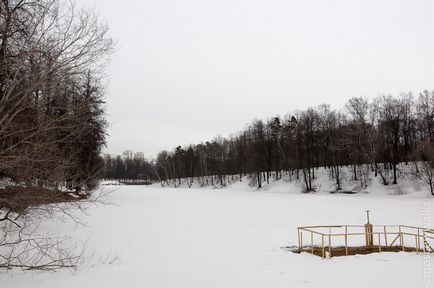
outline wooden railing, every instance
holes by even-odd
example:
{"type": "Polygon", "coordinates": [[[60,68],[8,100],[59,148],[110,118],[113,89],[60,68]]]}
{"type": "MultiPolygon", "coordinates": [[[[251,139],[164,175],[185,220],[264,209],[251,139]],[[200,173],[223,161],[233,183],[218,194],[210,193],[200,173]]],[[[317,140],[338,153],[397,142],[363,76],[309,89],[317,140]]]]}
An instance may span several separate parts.
{"type": "Polygon", "coordinates": [[[298,227],[299,252],[309,252],[313,254],[321,256],[324,258],[332,256],[333,249],[338,247],[344,249],[345,256],[348,256],[351,249],[357,247],[367,247],[371,249],[377,249],[379,253],[383,250],[390,251],[390,247],[399,248],[403,251],[428,252],[433,252],[434,230],[419,227],[403,225],[372,225],[368,224],[372,227],[367,230],[365,225],[344,225],[322,226],[314,226],[298,227]],[[359,242],[354,240],[358,238],[359,242]]]}

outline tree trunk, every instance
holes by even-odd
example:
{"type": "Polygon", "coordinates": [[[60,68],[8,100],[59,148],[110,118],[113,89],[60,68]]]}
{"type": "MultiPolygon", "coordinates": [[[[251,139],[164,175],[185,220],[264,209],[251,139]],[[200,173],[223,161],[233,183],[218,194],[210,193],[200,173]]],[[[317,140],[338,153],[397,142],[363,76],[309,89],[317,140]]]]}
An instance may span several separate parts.
{"type": "Polygon", "coordinates": [[[261,188],[262,186],[261,172],[257,172],[257,176],[258,188],[261,188]]]}
{"type": "Polygon", "coordinates": [[[306,187],[306,192],[310,192],[311,188],[310,190],[309,182],[307,178],[307,174],[305,169],[303,169],[303,174],[306,187]]]}
{"type": "Polygon", "coordinates": [[[339,166],[336,166],[336,177],[337,191],[343,190],[342,189],[340,183],[340,171],[339,166]]]}
{"type": "Polygon", "coordinates": [[[357,173],[356,164],[353,165],[354,180],[357,181],[358,180],[357,177],[357,173]]]}

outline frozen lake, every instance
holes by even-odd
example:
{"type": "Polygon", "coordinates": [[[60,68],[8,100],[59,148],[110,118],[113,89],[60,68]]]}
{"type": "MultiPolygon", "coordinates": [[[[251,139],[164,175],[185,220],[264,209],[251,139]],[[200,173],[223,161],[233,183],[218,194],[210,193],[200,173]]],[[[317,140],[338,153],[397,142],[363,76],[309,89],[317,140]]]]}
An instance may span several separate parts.
{"type": "Polygon", "coordinates": [[[88,226],[75,226],[70,223],[55,225],[47,222],[46,229],[73,236],[78,241],[88,241],[88,250],[95,255],[84,263],[78,271],[42,272],[1,271],[0,276],[1,287],[39,287],[43,288],[74,287],[168,287],[217,287],[286,287],[420,287],[423,276],[423,256],[412,253],[387,253],[335,258],[327,260],[307,254],[296,254],[286,251],[280,247],[297,245],[296,226],[330,224],[365,224],[365,209],[373,210],[371,218],[374,224],[392,224],[423,225],[422,210],[426,202],[434,203],[430,198],[418,196],[389,196],[367,195],[290,194],[267,191],[260,192],[241,188],[215,189],[181,189],[134,186],[119,186],[111,196],[112,205],[89,208],[89,215],[80,217],[88,226]]]}

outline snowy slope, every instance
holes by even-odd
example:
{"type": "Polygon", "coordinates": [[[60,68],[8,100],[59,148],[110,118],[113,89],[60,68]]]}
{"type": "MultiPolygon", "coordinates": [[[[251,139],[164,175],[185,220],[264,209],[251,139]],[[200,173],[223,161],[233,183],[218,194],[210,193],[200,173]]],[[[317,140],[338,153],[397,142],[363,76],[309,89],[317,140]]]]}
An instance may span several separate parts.
{"type": "Polygon", "coordinates": [[[111,197],[116,206],[90,207],[89,216],[81,216],[88,226],[76,226],[72,223],[46,223],[45,229],[72,236],[79,241],[88,241],[89,250],[95,254],[76,272],[63,271],[56,273],[41,272],[0,271],[0,287],[39,287],[43,288],[74,287],[150,287],[154,288],[165,287],[214,287],[218,288],[231,287],[395,287],[419,287],[423,276],[423,256],[412,253],[386,253],[363,256],[339,257],[327,261],[308,254],[295,254],[280,248],[297,244],[296,226],[326,224],[363,224],[365,220],[365,209],[373,210],[372,217],[374,224],[405,224],[422,226],[424,221],[421,211],[427,201],[434,207],[434,200],[420,194],[410,194],[402,196],[361,194],[356,195],[283,193],[287,185],[278,182],[265,191],[258,191],[243,184],[234,185],[229,189],[167,189],[139,186],[118,186],[111,197]]]}
{"type": "MultiPolygon", "coordinates": [[[[324,194],[337,193],[351,193],[364,194],[387,195],[410,195],[413,197],[423,197],[430,196],[429,186],[416,176],[414,163],[410,163],[406,165],[402,163],[398,166],[399,170],[397,184],[393,184],[393,175],[391,170],[383,170],[383,173],[389,184],[384,186],[380,175],[375,176],[374,172],[370,169],[368,165],[362,165],[357,167],[357,180],[354,180],[353,172],[353,168],[348,166],[340,168],[340,180],[342,190],[337,191],[336,180],[329,169],[321,167],[315,169],[315,179],[312,180],[315,193],[324,194]]],[[[305,189],[305,184],[300,171],[300,178],[296,179],[295,173],[291,176],[284,172],[282,174],[282,178],[276,181],[274,171],[270,178],[269,185],[264,179],[260,191],[266,191],[280,193],[301,194],[305,189]]],[[[255,173],[250,176],[244,176],[240,180],[238,175],[231,176],[227,176],[225,185],[222,187],[218,177],[214,180],[214,184],[212,187],[210,179],[206,188],[226,188],[237,190],[256,191],[257,187],[255,173]]],[[[194,178],[192,184],[190,179],[181,179],[181,186],[176,179],[176,187],[185,188],[204,188],[200,178],[194,178]]],[[[166,188],[174,188],[175,186],[173,181],[164,184],[166,188]]],[[[160,183],[155,183],[153,187],[161,187],[160,183]]]]}

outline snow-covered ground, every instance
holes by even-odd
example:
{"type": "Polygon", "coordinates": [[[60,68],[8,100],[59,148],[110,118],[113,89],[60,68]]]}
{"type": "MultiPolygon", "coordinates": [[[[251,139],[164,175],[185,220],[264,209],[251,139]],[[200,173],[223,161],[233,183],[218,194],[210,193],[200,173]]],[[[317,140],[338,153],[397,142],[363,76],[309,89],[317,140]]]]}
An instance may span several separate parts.
{"type": "MultiPolygon", "coordinates": [[[[380,175],[375,176],[375,174],[367,164],[357,166],[357,180],[354,179],[353,166],[346,166],[340,167],[340,182],[341,190],[337,191],[336,179],[331,170],[323,167],[315,168],[315,176],[312,180],[312,187],[316,193],[365,193],[383,195],[401,195],[408,194],[423,196],[429,195],[429,187],[427,183],[421,181],[420,176],[416,171],[414,161],[407,164],[402,163],[398,165],[398,175],[397,184],[393,185],[393,174],[391,169],[382,169],[382,174],[390,185],[383,185],[380,175]]],[[[301,171],[298,180],[294,170],[292,176],[282,170],[282,179],[275,181],[275,172],[271,173],[270,181],[269,185],[263,178],[261,190],[299,194],[305,191],[305,185],[301,171]]],[[[220,178],[217,175],[212,182],[209,177],[200,178],[196,176],[191,183],[191,179],[172,180],[162,184],[173,187],[194,188],[208,187],[221,188],[220,178]]],[[[250,176],[243,176],[241,183],[238,175],[228,176],[223,181],[223,187],[230,186],[232,188],[249,189],[247,182],[251,190],[255,190],[257,186],[255,172],[250,176]]],[[[120,185],[118,181],[114,180],[112,181],[104,181],[104,185],[120,185]]],[[[160,186],[158,183],[153,185],[160,186]]]]}
{"type": "Polygon", "coordinates": [[[424,256],[413,253],[385,253],[362,256],[338,257],[327,260],[307,254],[294,254],[280,247],[297,245],[296,226],[322,224],[365,224],[365,209],[373,210],[371,218],[374,224],[404,224],[422,226],[425,222],[422,211],[427,204],[434,206],[434,200],[428,197],[428,193],[414,193],[400,196],[363,194],[347,195],[285,193],[286,186],[278,183],[262,191],[258,191],[242,183],[223,189],[208,189],[167,188],[136,186],[117,186],[115,191],[110,197],[114,205],[90,208],[89,215],[80,217],[87,226],[75,226],[71,223],[59,223],[55,225],[47,221],[45,227],[61,234],[71,235],[77,241],[88,241],[88,251],[95,254],[76,271],[42,272],[0,271],[0,287],[41,287],[45,288],[74,287],[153,287],[183,287],[187,288],[200,287],[261,287],[422,287],[424,256]]]}

